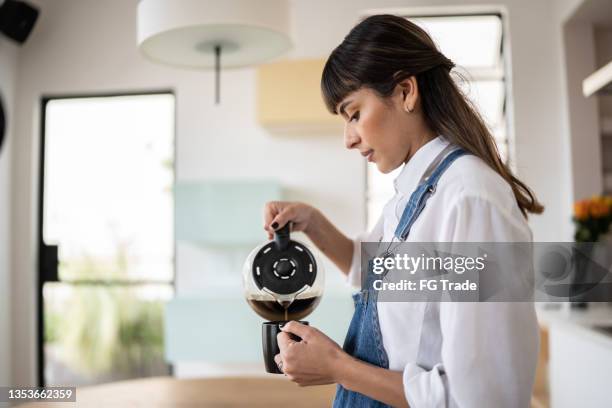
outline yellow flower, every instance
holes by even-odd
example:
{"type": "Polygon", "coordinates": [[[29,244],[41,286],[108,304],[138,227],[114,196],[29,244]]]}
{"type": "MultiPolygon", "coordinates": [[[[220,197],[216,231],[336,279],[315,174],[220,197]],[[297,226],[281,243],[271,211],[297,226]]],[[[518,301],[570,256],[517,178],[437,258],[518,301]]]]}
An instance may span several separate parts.
{"type": "Polygon", "coordinates": [[[580,200],[582,201],[577,201],[574,205],[574,214],[576,219],[580,221],[583,221],[587,219],[589,215],[589,202],[586,200],[580,200]]]}
{"type": "Polygon", "coordinates": [[[594,197],[591,202],[589,206],[589,211],[591,216],[595,218],[602,218],[607,216],[610,212],[610,208],[606,201],[604,197],[594,197]]]}

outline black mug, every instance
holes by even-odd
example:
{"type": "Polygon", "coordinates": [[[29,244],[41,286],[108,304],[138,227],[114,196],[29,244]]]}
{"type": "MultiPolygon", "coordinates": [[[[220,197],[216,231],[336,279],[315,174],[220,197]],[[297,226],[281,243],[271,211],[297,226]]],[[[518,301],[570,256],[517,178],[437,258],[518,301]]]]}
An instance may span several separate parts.
{"type": "MultiPolygon", "coordinates": [[[[277,334],[282,331],[279,325],[289,323],[286,321],[276,321],[274,322],[266,322],[262,324],[262,343],[265,368],[268,373],[282,374],[273,358],[280,352],[277,341],[277,334]]],[[[301,341],[300,337],[290,333],[287,334],[295,341],[301,341]]],[[[300,324],[308,325],[308,321],[299,321],[300,324]]]]}

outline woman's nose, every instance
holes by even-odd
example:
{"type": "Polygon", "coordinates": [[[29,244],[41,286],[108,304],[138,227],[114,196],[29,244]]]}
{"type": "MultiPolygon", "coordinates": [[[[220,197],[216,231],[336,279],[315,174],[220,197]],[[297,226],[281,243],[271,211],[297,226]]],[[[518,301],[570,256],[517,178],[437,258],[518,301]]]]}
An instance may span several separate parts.
{"type": "Polygon", "coordinates": [[[359,143],[360,139],[356,132],[347,125],[345,125],[344,132],[344,139],[345,145],[347,149],[352,149],[356,147],[359,143]]]}

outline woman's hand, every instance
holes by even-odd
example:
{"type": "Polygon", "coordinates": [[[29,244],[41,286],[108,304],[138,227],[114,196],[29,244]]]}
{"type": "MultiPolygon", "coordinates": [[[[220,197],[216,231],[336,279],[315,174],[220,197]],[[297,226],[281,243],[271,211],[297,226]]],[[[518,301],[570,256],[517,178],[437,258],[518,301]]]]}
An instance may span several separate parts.
{"type": "Polygon", "coordinates": [[[315,328],[294,321],[290,321],[282,327],[282,332],[277,335],[277,341],[281,352],[275,356],[275,362],[290,380],[301,386],[320,385],[334,383],[340,384],[348,390],[355,391],[395,407],[409,407],[404,392],[402,371],[393,371],[364,362],[354,358],[342,350],[335,342],[315,328]],[[289,333],[302,337],[302,341],[295,341],[290,338],[289,333]]]}
{"type": "Polygon", "coordinates": [[[271,240],[276,229],[284,226],[288,222],[292,222],[292,232],[299,231],[306,232],[316,210],[315,208],[306,204],[299,202],[272,201],[267,203],[264,208],[264,228],[268,233],[268,238],[271,240]]]}
{"type": "Polygon", "coordinates": [[[285,375],[292,381],[301,386],[318,385],[336,383],[338,371],[344,358],[349,357],[334,341],[315,328],[291,320],[282,327],[282,331],[276,336],[281,354],[275,355],[275,360],[285,375]],[[294,341],[288,334],[292,333],[300,337],[303,341],[294,341]]]}
{"type": "Polygon", "coordinates": [[[317,209],[309,205],[299,202],[272,201],[267,203],[264,208],[264,228],[268,234],[268,239],[272,239],[275,231],[279,228],[285,226],[288,222],[292,222],[292,232],[299,231],[304,232],[320,251],[336,264],[342,272],[347,273],[351,265],[354,249],[353,241],[344,235],[317,209]]]}

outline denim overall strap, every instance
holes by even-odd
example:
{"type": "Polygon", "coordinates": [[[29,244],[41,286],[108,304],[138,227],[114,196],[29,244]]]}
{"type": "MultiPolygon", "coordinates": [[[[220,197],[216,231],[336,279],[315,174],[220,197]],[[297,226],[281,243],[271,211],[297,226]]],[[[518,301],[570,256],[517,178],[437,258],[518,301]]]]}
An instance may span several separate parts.
{"type": "MultiPolygon", "coordinates": [[[[372,272],[373,261],[369,260],[368,265],[367,275],[361,291],[353,295],[355,309],[343,347],[344,351],[356,358],[376,366],[388,369],[389,365],[388,357],[383,344],[381,331],[378,318],[377,298],[378,292],[372,289],[372,281],[375,276],[372,272]]],[[[338,384],[333,404],[333,408],[392,408],[385,404],[360,393],[345,389],[342,385],[338,384]]]]}
{"type": "MultiPolygon", "coordinates": [[[[404,210],[394,233],[395,238],[401,241],[406,241],[412,226],[424,208],[428,199],[435,191],[439,179],[452,163],[458,158],[468,153],[461,148],[451,147],[452,151],[449,153],[440,157],[441,162],[435,166],[429,175],[427,171],[416,189],[412,194],[404,210]]],[[[447,148],[441,153],[446,153],[447,148]]],[[[436,160],[431,164],[436,164],[436,160]]]]}
{"type": "MultiPolygon", "coordinates": [[[[346,352],[355,358],[386,369],[389,368],[388,356],[384,348],[378,317],[378,311],[377,304],[378,292],[373,289],[372,281],[378,278],[372,271],[373,262],[371,259],[368,263],[368,269],[363,280],[363,290],[353,295],[355,309],[343,347],[346,352]]],[[[411,226],[422,210],[427,199],[434,190],[439,178],[455,159],[466,153],[462,150],[451,145],[443,150],[426,171],[418,187],[412,195],[403,213],[395,235],[407,238],[411,226]]],[[[338,384],[333,408],[390,408],[388,405],[357,392],[347,390],[342,386],[338,384]]]]}

